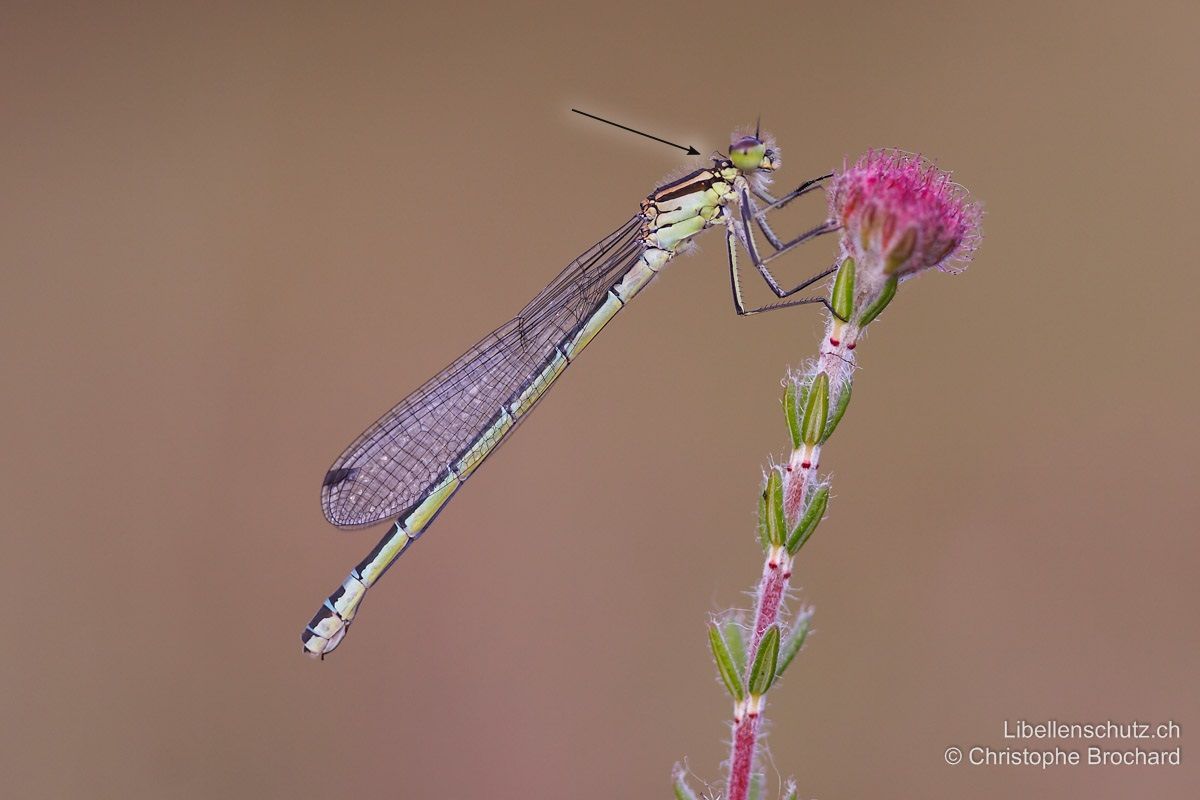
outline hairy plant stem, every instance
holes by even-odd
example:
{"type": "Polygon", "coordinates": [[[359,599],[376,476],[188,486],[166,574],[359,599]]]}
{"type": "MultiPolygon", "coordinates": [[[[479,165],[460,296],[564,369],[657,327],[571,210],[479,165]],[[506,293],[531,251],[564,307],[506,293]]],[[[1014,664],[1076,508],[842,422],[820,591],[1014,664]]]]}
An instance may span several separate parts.
{"type": "MultiPolygon", "coordinates": [[[[762,730],[765,695],[751,695],[736,705],[732,726],[730,768],[727,786],[729,800],[746,800],[750,793],[762,730]]],[[[768,546],[759,584],[750,645],[747,650],[744,674],[749,675],[765,632],[774,625],[780,624],[780,613],[792,572],[792,558],[784,546],[768,546]]],[[[860,332],[859,327],[828,314],[826,331],[809,385],[813,385],[822,373],[828,378],[830,404],[835,405],[847,389],[855,366],[854,352],[860,332]]],[[[794,447],[783,470],[783,503],[788,531],[797,525],[816,484],[822,443],[816,440],[794,447]]]]}
{"type": "MultiPolygon", "coordinates": [[[[795,558],[823,519],[829,498],[829,481],[818,474],[822,448],[838,426],[851,398],[856,346],[863,332],[890,305],[902,281],[931,268],[957,272],[970,260],[980,242],[981,207],[969,200],[965,190],[925,159],[896,151],[871,151],[836,176],[829,188],[830,225],[841,228],[840,261],[829,292],[824,336],[817,355],[787,377],[783,405],[792,443],[787,460],[768,469],[759,505],[759,537],[765,557],[751,619],[738,610],[711,618],[707,635],[719,678],[734,704],[725,800],[759,800],[764,777],[760,766],[766,696],[805,643],[811,611],[790,616],[784,607],[795,558]]],[[[673,776],[676,800],[697,800],[679,764],[673,776]]],[[[797,785],[790,778],[781,789],[784,800],[797,800],[797,785]]]]}

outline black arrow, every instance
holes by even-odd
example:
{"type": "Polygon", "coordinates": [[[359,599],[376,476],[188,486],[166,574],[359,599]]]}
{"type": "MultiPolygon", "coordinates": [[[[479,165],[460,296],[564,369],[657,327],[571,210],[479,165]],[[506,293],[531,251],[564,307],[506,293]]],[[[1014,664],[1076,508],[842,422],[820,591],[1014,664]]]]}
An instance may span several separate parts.
{"type": "Polygon", "coordinates": [[[685,151],[689,155],[700,155],[699,151],[690,145],[686,147],[646,133],[642,132],[597,116],[572,108],[573,112],[584,116],[654,140],[685,151]]]}

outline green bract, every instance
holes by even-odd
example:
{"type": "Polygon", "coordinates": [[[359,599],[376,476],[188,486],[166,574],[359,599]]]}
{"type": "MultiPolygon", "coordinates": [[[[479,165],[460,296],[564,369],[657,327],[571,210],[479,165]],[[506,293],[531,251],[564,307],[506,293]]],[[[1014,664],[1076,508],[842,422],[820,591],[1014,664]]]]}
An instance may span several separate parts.
{"type": "Polygon", "coordinates": [[[831,295],[831,304],[834,314],[843,321],[849,321],[853,313],[853,302],[855,286],[855,262],[853,258],[847,258],[838,269],[831,295]]]}
{"type": "Polygon", "coordinates": [[[828,417],[822,437],[819,444],[824,444],[832,434],[845,413],[851,397],[851,390],[852,382],[849,378],[843,382],[837,397],[835,404],[828,417]]]}
{"type": "Polygon", "coordinates": [[[782,647],[776,672],[777,677],[782,676],[803,645],[809,629],[810,616],[806,615],[797,619],[793,629],[782,647]]]}
{"type": "Polygon", "coordinates": [[[821,486],[813,495],[796,527],[789,536],[787,542],[787,547],[789,554],[794,556],[810,537],[824,516],[828,500],[829,490],[828,486],[821,486]]]}
{"type": "Polygon", "coordinates": [[[729,693],[735,701],[741,702],[744,697],[744,691],[740,675],[734,663],[728,647],[718,627],[710,624],[708,633],[709,633],[710,644],[719,674],[729,693]]]}
{"type": "Polygon", "coordinates": [[[816,376],[808,393],[802,428],[802,439],[805,444],[811,446],[819,444],[824,433],[828,411],[829,393],[829,380],[827,374],[823,372],[816,376]]]}
{"type": "Polygon", "coordinates": [[[726,621],[722,626],[723,638],[735,665],[741,665],[745,663],[746,657],[743,636],[743,627],[735,617],[726,621]]]}
{"type": "Polygon", "coordinates": [[[765,632],[760,642],[751,671],[748,689],[751,696],[761,696],[768,691],[776,676],[780,637],[778,625],[772,625],[765,632]]]}
{"type": "Polygon", "coordinates": [[[773,546],[782,546],[785,539],[786,524],[784,512],[782,478],[778,470],[772,469],[768,479],[767,490],[767,530],[769,543],[773,546]]]}
{"type": "Polygon", "coordinates": [[[696,800],[696,796],[692,790],[684,782],[682,776],[676,776],[673,785],[673,789],[676,800],[696,800]]]}
{"type": "Polygon", "coordinates": [[[859,329],[864,328],[878,316],[887,306],[896,294],[898,283],[898,277],[892,276],[885,283],[880,293],[873,302],[863,313],[861,319],[857,322],[859,329]]]}
{"type": "Polygon", "coordinates": [[[783,402],[785,415],[787,421],[793,450],[798,448],[802,442],[801,437],[799,414],[799,407],[804,398],[799,397],[796,382],[789,379],[786,389],[783,402]]]}
{"type": "Polygon", "coordinates": [[[770,538],[768,516],[768,492],[765,487],[759,496],[758,511],[758,535],[763,551],[766,552],[770,546],[770,538]]]}

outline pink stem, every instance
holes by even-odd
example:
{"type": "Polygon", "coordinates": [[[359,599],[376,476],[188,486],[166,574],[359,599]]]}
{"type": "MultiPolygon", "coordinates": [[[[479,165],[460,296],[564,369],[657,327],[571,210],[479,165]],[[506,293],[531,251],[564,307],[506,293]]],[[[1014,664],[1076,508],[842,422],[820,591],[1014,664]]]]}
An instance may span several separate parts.
{"type": "MultiPolygon", "coordinates": [[[[757,603],[751,645],[748,649],[745,675],[749,674],[763,636],[770,627],[778,622],[782,602],[787,590],[791,574],[791,560],[785,549],[772,547],[768,552],[757,594],[757,603]]],[[[745,708],[739,707],[739,715],[732,724],[732,746],[728,787],[728,800],[748,800],[762,721],[760,698],[752,698],[745,708]]],[[[785,517],[789,528],[797,523],[808,493],[816,482],[818,447],[798,448],[793,454],[783,474],[785,517]]],[[[835,399],[842,390],[845,380],[854,367],[853,348],[857,333],[856,329],[848,343],[827,336],[821,347],[818,370],[826,372],[830,379],[830,396],[835,399]]]]}
{"type": "Polygon", "coordinates": [[[761,720],[758,714],[744,714],[742,719],[734,723],[733,736],[733,745],[728,793],[729,800],[746,800],[749,793],[753,764],[755,759],[758,734],[761,720]]]}
{"type": "Polygon", "coordinates": [[[763,574],[757,594],[758,599],[751,645],[747,655],[747,668],[752,664],[760,640],[768,628],[777,621],[783,598],[786,592],[791,573],[790,561],[786,555],[772,557],[770,552],[764,566],[763,574]],[[778,560],[783,558],[783,564],[778,560]]]}
{"type": "MultiPolygon", "coordinates": [[[[766,630],[778,620],[782,600],[785,595],[791,574],[791,562],[785,551],[772,549],[768,554],[758,592],[758,604],[751,645],[747,652],[746,674],[748,675],[762,637],[766,630]]],[[[757,707],[751,706],[733,723],[732,748],[728,786],[729,800],[746,800],[756,757],[761,719],[761,715],[757,707]]]]}

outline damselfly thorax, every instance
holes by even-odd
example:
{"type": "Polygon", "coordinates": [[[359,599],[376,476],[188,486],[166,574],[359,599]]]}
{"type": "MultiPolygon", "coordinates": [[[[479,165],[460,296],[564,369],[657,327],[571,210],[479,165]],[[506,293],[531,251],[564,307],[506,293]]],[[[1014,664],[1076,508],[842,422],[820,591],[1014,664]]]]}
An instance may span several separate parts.
{"type": "Polygon", "coordinates": [[[408,396],[358,437],[328,470],[322,488],[322,506],[328,521],[340,527],[359,527],[391,519],[393,526],[320,609],[301,634],[305,652],[322,657],[340,644],[368,589],[425,530],[485,459],[502,444],[601,329],[677,255],[691,238],[716,224],[724,224],[735,309],[741,315],[825,300],[804,298],[748,310],[743,304],[738,269],[738,246],[744,248],[772,291],[782,300],[832,272],[832,268],[786,291],[768,270],[767,262],[807,240],[834,229],[828,221],[789,241],[781,242],[767,223],[765,214],[818,187],[826,176],[807,182],[780,199],[770,196],[755,177],[775,170],[778,161],[774,149],[756,134],[734,141],[729,156],[715,156],[711,165],[657,188],[642,201],[640,212],[574,260],[514,318],[482,339],[448,367],[408,396]],[[763,234],[775,252],[762,259],[755,243],[753,227],[763,234]]]}

